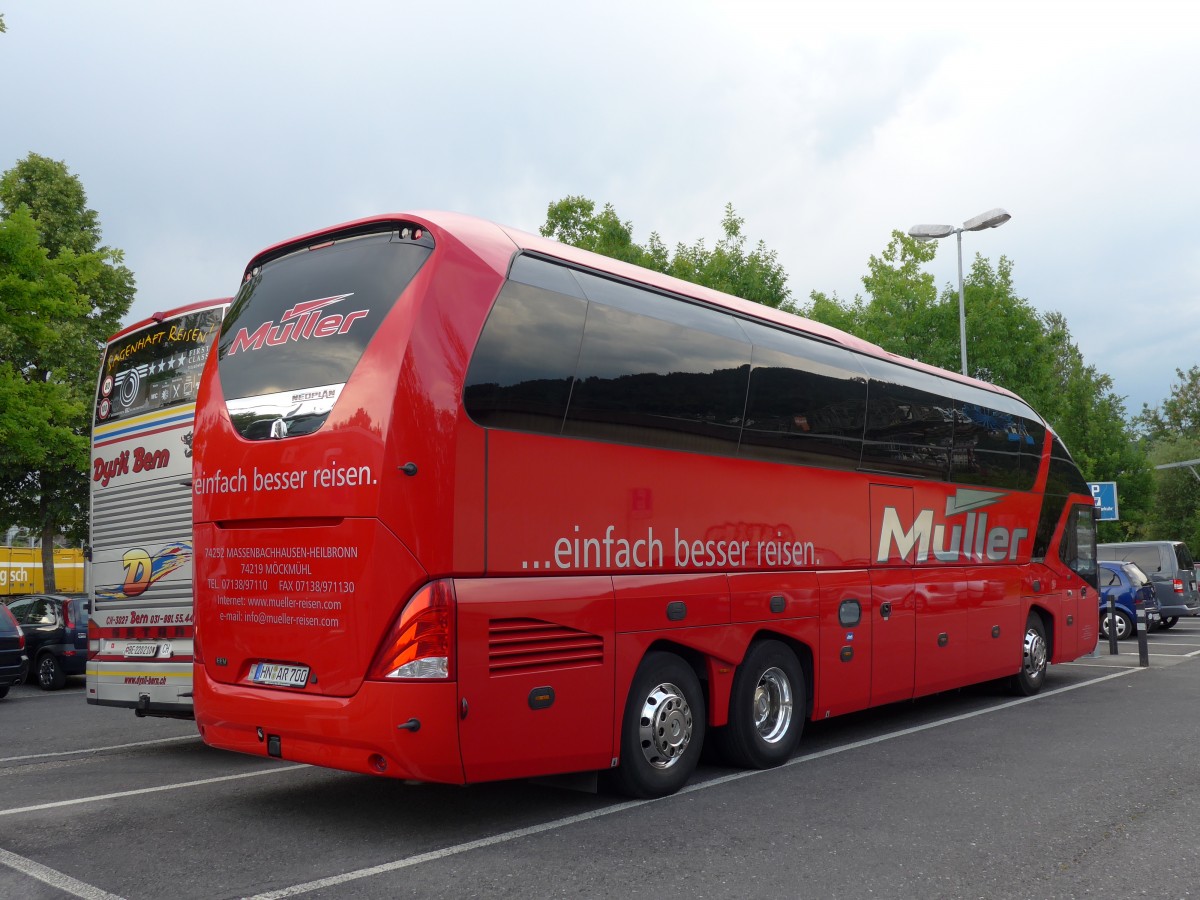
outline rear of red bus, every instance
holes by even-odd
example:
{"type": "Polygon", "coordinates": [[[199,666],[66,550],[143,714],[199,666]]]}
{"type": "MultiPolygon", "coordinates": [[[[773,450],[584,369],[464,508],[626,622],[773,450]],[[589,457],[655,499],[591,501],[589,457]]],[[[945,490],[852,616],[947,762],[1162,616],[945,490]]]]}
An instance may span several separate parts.
{"type": "Polygon", "coordinates": [[[420,215],[366,220],[271,247],[251,261],[204,376],[197,412],[193,487],[196,555],[195,707],[200,734],[212,746],[356,771],[431,781],[461,783],[450,586],[437,573],[479,574],[483,568],[483,447],[478,428],[462,427],[459,396],[468,358],[515,248],[495,225],[452,217],[454,237],[420,215]]]}

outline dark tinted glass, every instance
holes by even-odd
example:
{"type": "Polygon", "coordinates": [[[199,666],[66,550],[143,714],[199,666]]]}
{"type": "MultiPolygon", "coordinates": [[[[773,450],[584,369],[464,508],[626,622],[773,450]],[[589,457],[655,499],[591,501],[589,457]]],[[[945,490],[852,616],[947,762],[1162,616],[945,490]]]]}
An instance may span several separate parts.
{"type": "Polygon", "coordinates": [[[1082,474],[1066,449],[1056,435],[1052,441],[1050,465],[1046,487],[1046,492],[1062,496],[1067,494],[1076,493],[1091,496],[1091,491],[1082,474]]]}
{"type": "Polygon", "coordinates": [[[346,237],[312,250],[303,249],[263,264],[243,285],[224,322],[218,346],[220,379],[227,401],[304,388],[345,383],[380,324],[432,250],[432,241],[425,233],[420,240],[402,239],[398,230],[346,237]]]}
{"type": "Polygon", "coordinates": [[[867,398],[867,412],[861,468],[945,480],[949,478],[950,449],[953,442],[955,416],[954,403],[943,393],[944,381],[934,376],[863,356],[862,361],[870,377],[867,398]]]}
{"type": "MultiPolygon", "coordinates": [[[[584,300],[510,280],[502,290],[488,318],[472,358],[466,380],[465,405],[470,417],[483,426],[557,434],[561,431],[582,338],[587,307],[584,300]]],[[[541,263],[542,268],[553,270],[570,279],[569,271],[541,263]]]]}
{"type": "Polygon", "coordinates": [[[731,336],[742,333],[731,317],[647,292],[624,295],[620,305],[638,307],[636,312],[594,301],[593,293],[624,294],[624,284],[597,290],[600,279],[582,282],[590,300],[579,363],[563,433],[626,443],[717,453],[735,454],[744,410],[751,352],[749,343],[731,336]]]}
{"type": "Polygon", "coordinates": [[[1180,567],[1186,569],[1192,569],[1194,565],[1193,559],[1186,545],[1181,543],[1174,545],[1177,561],[1180,567]]]}
{"type": "Polygon", "coordinates": [[[1072,508],[1060,548],[1060,557],[1069,568],[1094,587],[1097,586],[1096,569],[1097,552],[1095,524],[1093,506],[1076,504],[1072,508]]]}
{"type": "Polygon", "coordinates": [[[148,326],[121,338],[108,346],[102,366],[95,409],[95,425],[180,404],[194,402],[201,372],[221,323],[222,310],[218,308],[192,313],[148,326]]]}
{"type": "Polygon", "coordinates": [[[1053,539],[1056,527],[1067,505],[1066,498],[1059,496],[1045,495],[1043,501],[1032,552],[1032,558],[1036,560],[1042,560],[1046,557],[1050,543],[1053,539]]]}
{"type": "Polygon", "coordinates": [[[775,461],[844,468],[857,468],[861,453],[867,394],[866,377],[852,353],[800,337],[744,324],[755,343],[746,413],[739,455],[775,461]]]}
{"type": "Polygon", "coordinates": [[[950,480],[962,483],[1021,490],[1032,490],[1038,466],[1021,466],[1022,456],[1039,461],[1041,448],[1029,433],[1028,420],[1000,410],[971,403],[956,403],[950,480]]]}

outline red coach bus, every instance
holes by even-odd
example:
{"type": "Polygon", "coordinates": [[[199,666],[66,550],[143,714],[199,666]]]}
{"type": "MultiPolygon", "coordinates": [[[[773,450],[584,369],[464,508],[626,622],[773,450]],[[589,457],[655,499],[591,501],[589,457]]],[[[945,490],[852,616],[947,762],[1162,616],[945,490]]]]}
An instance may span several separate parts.
{"type": "Polygon", "coordinates": [[[1028,695],[1042,688],[1048,664],[1086,655],[1096,644],[1095,539],[1090,490],[1064,446],[1029,405],[1005,390],[901,358],[827,326],[471,217],[429,212],[370,218],[283,242],[253,258],[206,369],[197,412],[193,488],[196,554],[195,718],[212,746],[380,775],[453,784],[596,770],[632,796],[666,795],[686,784],[707,738],[736,765],[777,766],[794,754],[804,722],[999,678],[1028,695]]]}

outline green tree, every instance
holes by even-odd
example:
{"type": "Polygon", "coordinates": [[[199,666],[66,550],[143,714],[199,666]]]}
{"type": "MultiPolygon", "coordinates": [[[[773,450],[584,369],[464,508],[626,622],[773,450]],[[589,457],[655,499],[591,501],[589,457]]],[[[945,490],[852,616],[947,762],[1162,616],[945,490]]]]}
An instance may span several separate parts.
{"type": "MultiPolygon", "coordinates": [[[[1184,540],[1194,553],[1200,546],[1200,480],[1189,467],[1174,467],[1167,469],[1154,471],[1154,501],[1151,506],[1146,530],[1143,536],[1151,539],[1184,540]]],[[[1151,465],[1156,466],[1200,459],[1200,439],[1191,436],[1175,435],[1161,440],[1151,445],[1148,454],[1151,465]]]]}
{"type": "MultiPolygon", "coordinates": [[[[1172,385],[1170,393],[1159,406],[1144,405],[1136,421],[1151,461],[1155,466],[1188,461],[1200,458],[1200,366],[1193,366],[1188,370],[1176,369],[1178,381],[1172,385]]],[[[1200,484],[1186,467],[1154,471],[1154,496],[1148,530],[1144,536],[1153,539],[1185,540],[1194,551],[1200,544],[1200,484]]]]}
{"type": "Polygon", "coordinates": [[[97,213],[87,208],[82,186],[63,164],[32,153],[0,177],[0,528],[20,524],[41,536],[46,588],[54,590],[53,553],[55,539],[65,534],[72,542],[85,540],[87,530],[91,403],[100,351],[107,337],[116,330],[133,297],[134,282],[118,251],[101,245],[97,213]]]}
{"type": "Polygon", "coordinates": [[[792,310],[786,274],[774,251],[767,248],[761,240],[747,253],[747,237],[741,232],[746,220],[737,215],[731,204],[727,204],[722,222],[722,237],[711,250],[701,238],[689,246],[679,242],[672,256],[657,232],[652,233],[644,246],[633,241],[633,223],[620,219],[612,205],[607,203],[597,214],[594,202],[584,197],[571,195],[549,205],[546,222],[540,228],[541,235],[587,250],[667,274],[773,307],[792,310]]]}

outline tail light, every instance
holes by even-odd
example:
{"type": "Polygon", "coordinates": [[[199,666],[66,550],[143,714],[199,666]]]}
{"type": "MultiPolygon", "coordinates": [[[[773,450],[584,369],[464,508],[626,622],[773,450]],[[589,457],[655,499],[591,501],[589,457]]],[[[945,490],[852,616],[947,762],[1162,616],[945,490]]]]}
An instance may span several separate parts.
{"type": "Polygon", "coordinates": [[[1134,594],[1134,603],[1135,607],[1139,606],[1143,606],[1145,602],[1139,591],[1139,593],[1134,594]]]}
{"type": "Polygon", "coordinates": [[[1184,585],[1182,579],[1174,579],[1172,583],[1174,592],[1181,595],[1184,591],[1184,585]]]}
{"type": "Polygon", "coordinates": [[[26,640],[23,630],[7,606],[0,602],[0,617],[6,617],[16,632],[18,639],[18,650],[24,649],[26,645],[26,640]]]}
{"type": "Polygon", "coordinates": [[[72,600],[64,600],[62,605],[64,626],[67,630],[73,630],[75,626],[73,622],[71,608],[72,604],[72,600]]]}
{"type": "Polygon", "coordinates": [[[368,673],[368,678],[373,680],[396,679],[446,679],[453,678],[452,655],[455,602],[452,581],[439,579],[422,587],[403,608],[382,644],[368,673]]]}
{"type": "Polygon", "coordinates": [[[89,619],[88,624],[88,659],[91,660],[97,657],[100,652],[101,643],[99,627],[93,619],[89,619]]]}

